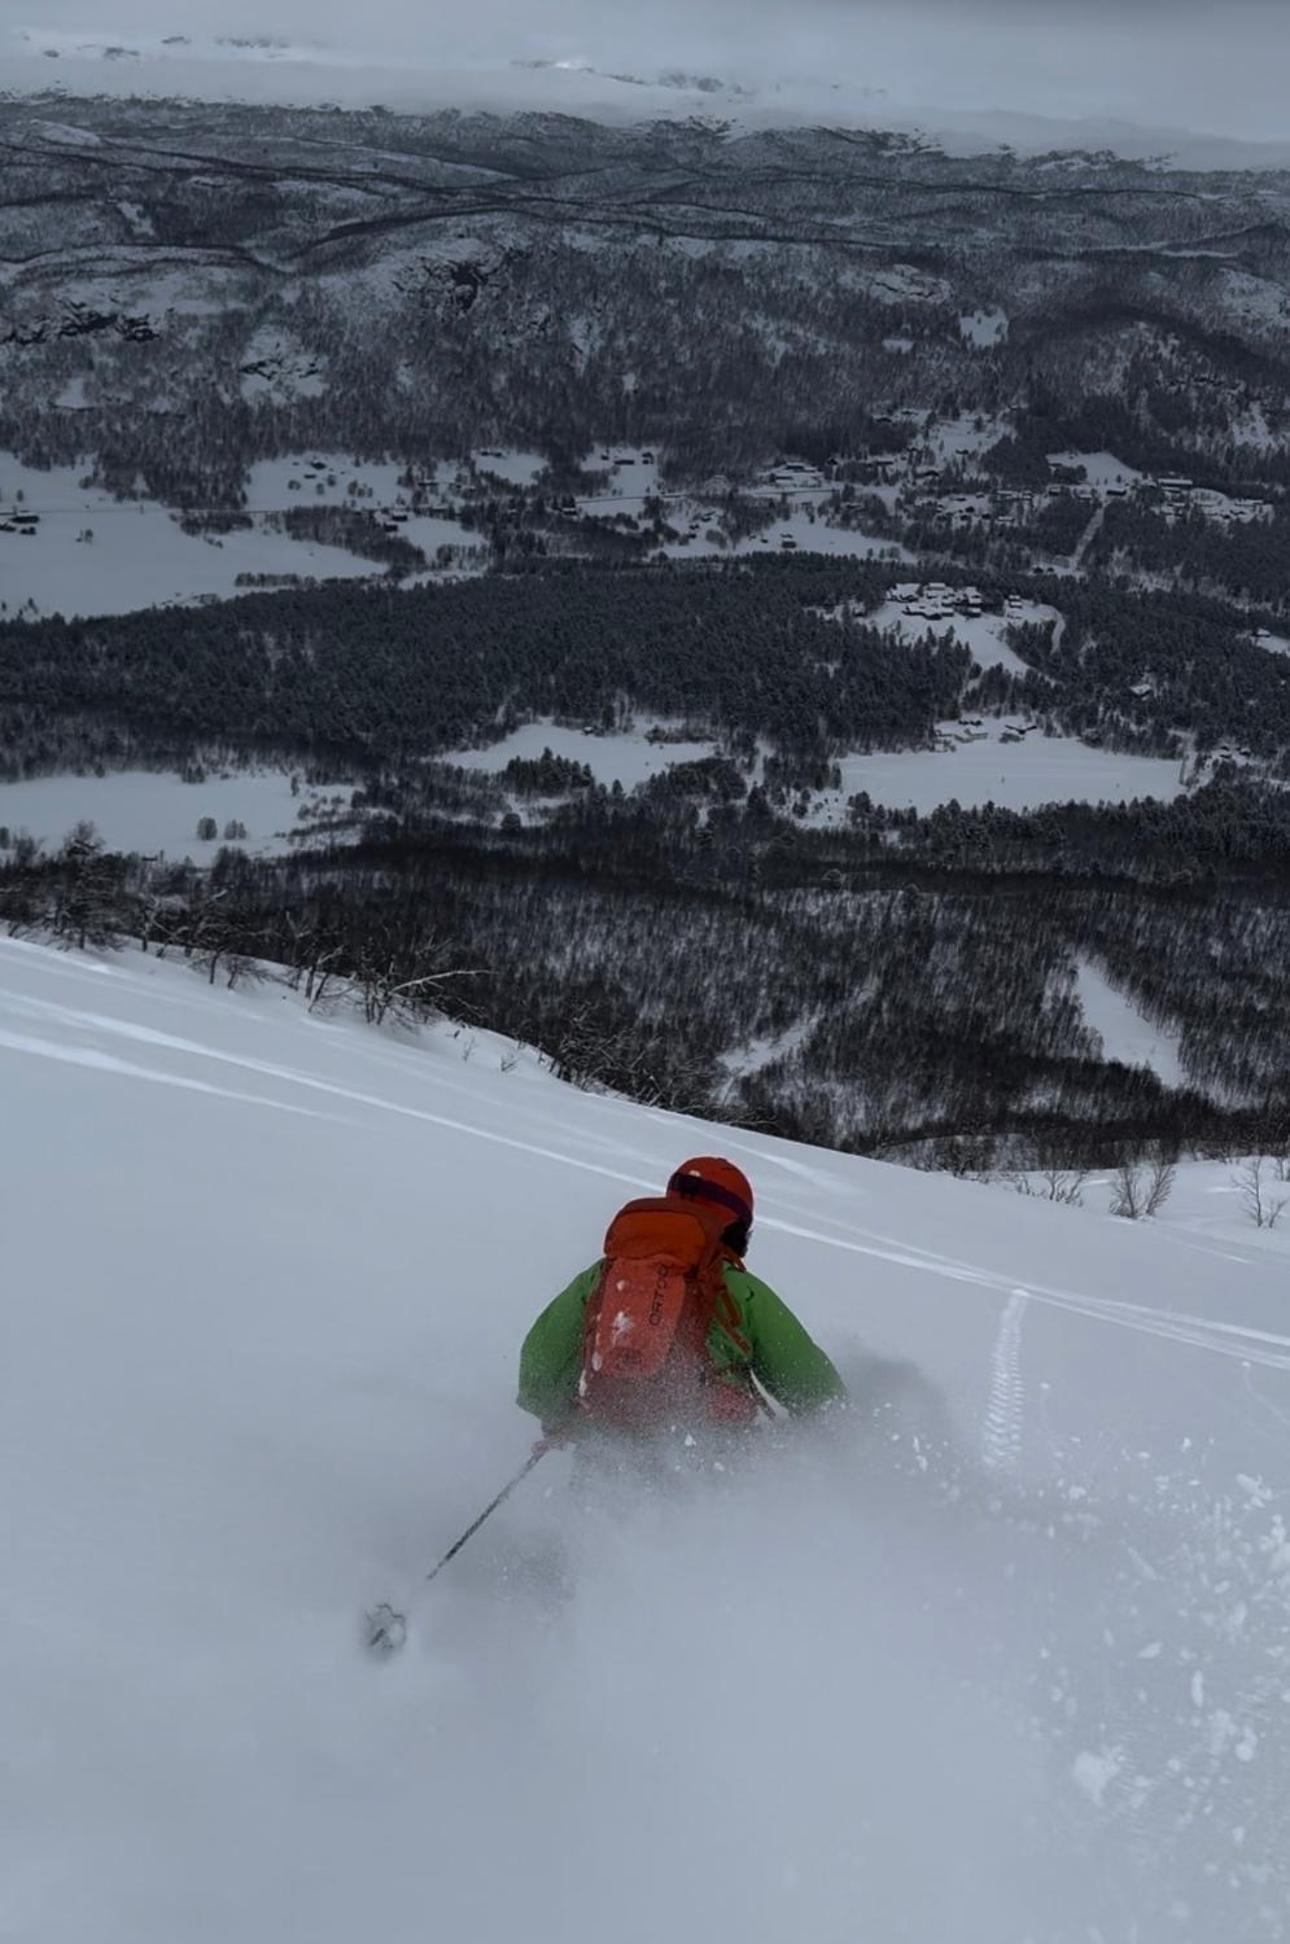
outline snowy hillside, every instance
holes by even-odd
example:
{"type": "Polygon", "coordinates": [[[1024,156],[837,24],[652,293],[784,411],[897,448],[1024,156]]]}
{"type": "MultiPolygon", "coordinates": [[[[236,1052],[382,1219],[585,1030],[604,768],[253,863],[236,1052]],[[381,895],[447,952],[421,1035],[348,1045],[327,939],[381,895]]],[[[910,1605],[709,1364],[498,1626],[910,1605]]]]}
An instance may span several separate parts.
{"type": "Polygon", "coordinates": [[[37,1944],[215,1944],[434,1937],[484,1944],[915,1941],[919,1944],[1147,1944],[1283,1937],[1289,1877],[1282,1820],[1289,1776],[1290,1274],[1281,1242],[1231,1225],[1135,1225],[694,1123],[566,1089],[503,1042],[441,1030],[414,1043],[306,1012],[276,985],[231,995],[135,953],[100,961],[0,939],[1,1511],[8,1595],[0,1628],[0,1933],[37,1944]],[[518,1342],[533,1312],[595,1253],[608,1214],[710,1143],[749,1169],[761,1197],[752,1263],[793,1302],[848,1375],[858,1407],[841,1433],[794,1436],[686,1498],[627,1506],[614,1522],[568,1501],[564,1457],[551,1458],[432,1589],[416,1580],[521,1461],[532,1430],[511,1405],[518,1342]],[[379,1666],[359,1649],[361,1610],[383,1596],[411,1603],[407,1651],[379,1666]]]}

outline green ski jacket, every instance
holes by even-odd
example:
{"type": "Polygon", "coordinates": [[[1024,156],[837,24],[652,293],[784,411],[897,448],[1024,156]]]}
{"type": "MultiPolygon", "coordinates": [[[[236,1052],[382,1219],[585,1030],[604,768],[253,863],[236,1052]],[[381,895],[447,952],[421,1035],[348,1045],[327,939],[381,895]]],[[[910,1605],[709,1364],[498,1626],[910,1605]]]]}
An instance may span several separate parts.
{"type": "MultiPolygon", "coordinates": [[[[707,1341],[714,1373],[736,1379],[749,1369],[770,1396],[793,1413],[807,1413],[845,1398],[845,1386],[833,1364],[775,1292],[741,1266],[728,1262],[724,1268],[726,1287],[739,1312],[741,1330],[752,1352],[746,1356],[715,1321],[707,1341]]],[[[521,1353],[518,1403],[552,1431],[563,1426],[575,1410],[582,1362],[586,1305],[595,1289],[603,1265],[600,1261],[585,1270],[543,1311],[527,1335],[521,1353]]]]}

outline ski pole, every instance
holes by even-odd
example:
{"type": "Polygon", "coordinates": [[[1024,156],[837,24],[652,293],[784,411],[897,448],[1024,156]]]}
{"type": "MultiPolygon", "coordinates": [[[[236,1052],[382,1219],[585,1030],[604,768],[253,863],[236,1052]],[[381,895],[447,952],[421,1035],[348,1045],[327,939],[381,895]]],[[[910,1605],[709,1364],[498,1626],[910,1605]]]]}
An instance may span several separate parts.
{"type": "Polygon", "coordinates": [[[517,1487],[542,1459],[551,1447],[544,1441],[536,1446],[522,1467],[491,1501],[426,1576],[426,1583],[433,1580],[462,1549],[487,1520],[509,1497],[517,1487]]]}
{"type": "MultiPolygon", "coordinates": [[[[425,1584],[433,1580],[462,1549],[485,1522],[510,1495],[553,1445],[555,1440],[542,1439],[534,1448],[522,1468],[499,1492],[425,1577],[425,1584]]],[[[407,1616],[388,1603],[381,1603],[366,1613],[367,1643],[369,1648],[383,1657],[391,1656],[403,1646],[407,1633],[407,1616]]]]}

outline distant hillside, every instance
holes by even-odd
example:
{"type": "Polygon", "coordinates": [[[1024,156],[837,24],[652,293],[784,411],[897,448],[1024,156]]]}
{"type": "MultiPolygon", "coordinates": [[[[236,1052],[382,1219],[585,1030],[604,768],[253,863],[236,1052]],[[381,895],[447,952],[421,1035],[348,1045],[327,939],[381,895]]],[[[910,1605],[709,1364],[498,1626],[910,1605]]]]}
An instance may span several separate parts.
{"type": "Polygon", "coordinates": [[[0,220],[7,300],[0,332],[0,447],[67,461],[97,449],[109,476],[195,503],[233,498],[250,458],[333,440],[357,453],[456,453],[489,439],[576,454],[601,438],[664,441],[684,471],[745,466],[781,451],[853,447],[875,407],[994,411],[1032,404],[1038,391],[1071,408],[1101,398],[1138,455],[1192,453],[1235,478],[1290,477],[1285,415],[1290,277],[1286,175],[1185,174],[1101,156],[952,158],[892,136],[813,128],[736,133],[692,121],[612,128],[563,116],[353,112],[66,99],[0,103],[7,199],[0,220]],[[73,411],[52,407],[78,375],[87,381],[73,411]],[[1003,320],[987,339],[963,322],[982,315],[1003,320]]]}

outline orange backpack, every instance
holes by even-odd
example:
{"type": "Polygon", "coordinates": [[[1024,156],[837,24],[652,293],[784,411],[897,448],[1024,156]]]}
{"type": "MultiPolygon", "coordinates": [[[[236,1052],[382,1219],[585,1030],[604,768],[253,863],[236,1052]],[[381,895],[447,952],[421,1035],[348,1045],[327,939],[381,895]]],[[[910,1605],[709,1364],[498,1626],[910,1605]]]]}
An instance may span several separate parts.
{"type": "Polygon", "coordinates": [[[745,1358],[752,1350],[740,1330],[740,1313],[724,1283],[724,1264],[737,1260],[722,1239],[729,1215],[677,1196],[636,1200],[618,1212],[606,1234],[602,1272],[587,1305],[579,1399],[584,1413],[621,1429],[644,1431],[696,1417],[747,1420],[757,1415],[752,1389],[716,1381],[707,1341],[715,1320],[745,1358]]]}

